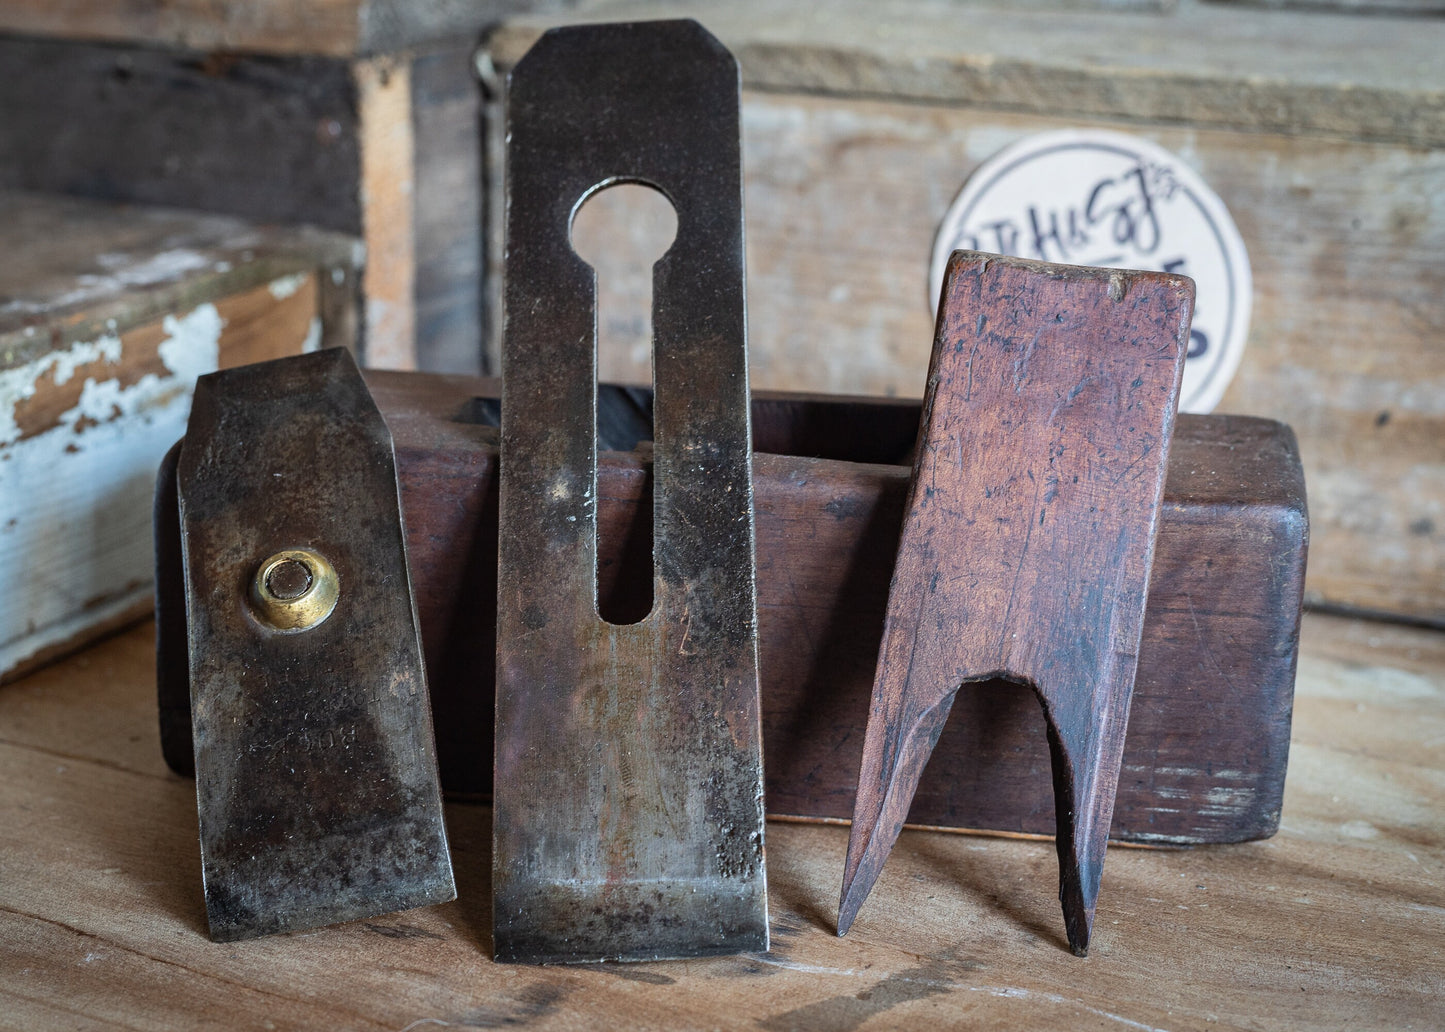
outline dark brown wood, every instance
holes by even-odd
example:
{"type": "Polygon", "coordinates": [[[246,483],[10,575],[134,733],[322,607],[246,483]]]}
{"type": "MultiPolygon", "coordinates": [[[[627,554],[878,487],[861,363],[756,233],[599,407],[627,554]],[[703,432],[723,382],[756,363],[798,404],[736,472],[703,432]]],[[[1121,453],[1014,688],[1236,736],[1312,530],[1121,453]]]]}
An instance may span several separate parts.
{"type": "MultiPolygon", "coordinates": [[[[1164,845],[1235,842],[1269,837],[1278,828],[1287,758],[1308,521],[1297,447],[1288,426],[1258,418],[1185,415],[1176,428],[1112,834],[1114,840],[1164,845]]],[[[851,813],[872,681],[909,476],[908,455],[919,417],[918,402],[756,393],[754,411],[758,597],[767,810],[772,815],[846,821],[851,813]]],[[[495,629],[498,381],[471,377],[368,372],[368,383],[395,436],[413,579],[433,700],[443,787],[452,794],[486,796],[491,788],[491,755],[475,743],[491,741],[495,629]]],[[[1053,798],[1041,711],[1031,692],[1000,682],[961,695],[919,786],[908,821],[916,825],[1048,836],[1054,832],[1053,798]]],[[[622,553],[623,543],[643,529],[651,508],[646,453],[631,452],[636,430],[607,442],[599,464],[600,534],[618,550],[599,555],[600,596],[622,606],[638,597],[637,572],[647,579],[650,563],[622,553]]],[[[189,718],[183,693],[169,719],[162,713],[162,744],[173,770],[190,768],[189,718]]],[[[174,625],[161,598],[159,633],[174,625]]]]}
{"type": "Polygon", "coordinates": [[[6,68],[0,101],[0,186],[84,195],[103,200],[171,205],[356,233],[361,229],[361,198],[356,187],[360,156],[355,88],[349,63],[334,58],[226,56],[47,40],[0,38],[0,67],[6,68]]]}
{"type": "Polygon", "coordinates": [[[961,687],[1001,678],[1034,689],[1044,708],[1053,767],[1061,898],[1070,946],[1079,956],[1087,953],[1122,757],[1161,501],[1193,306],[1193,281],[1165,274],[1074,267],[958,251],[948,262],[917,454],[891,587],[866,734],[839,911],[838,934],[845,934],[875,883],[907,817],[912,797],[961,687]]]}

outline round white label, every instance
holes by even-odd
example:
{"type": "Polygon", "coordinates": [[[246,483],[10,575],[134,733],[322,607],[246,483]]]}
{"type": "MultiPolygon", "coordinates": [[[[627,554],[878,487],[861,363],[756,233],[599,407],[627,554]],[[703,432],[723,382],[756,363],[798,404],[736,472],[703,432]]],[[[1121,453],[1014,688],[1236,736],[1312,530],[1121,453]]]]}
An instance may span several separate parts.
{"type": "Polygon", "coordinates": [[[1219,402],[1239,363],[1247,338],[1252,298],[1251,273],[1244,244],[1222,201],[1184,161],[1148,140],[1121,133],[1099,130],[1061,130],[1032,135],[1004,149],[973,172],[941,224],[933,251],[930,288],[936,306],[948,257],[955,249],[976,250],[1060,263],[1172,272],[1191,276],[1196,282],[1196,304],[1180,402],[1181,411],[1208,412],[1219,402]]]}

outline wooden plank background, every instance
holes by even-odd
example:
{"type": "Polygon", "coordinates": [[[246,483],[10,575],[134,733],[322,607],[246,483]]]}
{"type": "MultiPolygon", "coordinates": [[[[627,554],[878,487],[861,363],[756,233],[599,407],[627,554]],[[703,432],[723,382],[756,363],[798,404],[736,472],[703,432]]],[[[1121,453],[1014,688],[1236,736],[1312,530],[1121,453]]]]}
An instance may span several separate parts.
{"type": "Polygon", "coordinates": [[[875,1029],[906,1027],[1152,1029],[1427,1029],[1445,1020],[1445,762],[1445,634],[1313,615],[1305,621],[1292,759],[1281,832],[1268,842],[1180,851],[1109,849],[1091,956],[1078,960],[1063,945],[1052,843],[906,831],[849,937],[832,932],[847,829],[769,822],[768,835],[772,953],[686,962],[549,968],[494,965],[489,959],[489,811],[450,803],[447,814],[460,899],[454,903],[311,932],[222,945],[207,940],[199,873],[194,786],[164,769],[156,736],[151,628],[145,625],[0,692],[0,1028],[331,1028],[395,1030],[433,1027],[875,1029]]]}
{"type": "Polygon", "coordinates": [[[299,223],[359,235],[362,202],[355,186],[360,147],[356,90],[347,61],[325,58],[244,58],[240,57],[0,37],[0,64],[6,71],[0,94],[0,187],[71,194],[102,200],[186,207],[264,221],[299,223]]]}
{"type": "MultiPolygon", "coordinates": [[[[1296,429],[1306,470],[1313,530],[1308,587],[1310,599],[1445,622],[1445,347],[1445,211],[1434,201],[1445,187],[1445,151],[1273,135],[1129,126],[1189,160],[1230,204],[1255,269],[1255,312],[1244,360],[1218,411],[1280,418],[1296,429]]],[[[926,290],[933,235],[956,189],[975,164],[1024,134],[1075,124],[1061,119],[895,103],[754,93],[745,106],[752,370],[758,387],[916,396],[922,391],[933,326],[926,290]]]]}
{"type": "Polygon", "coordinates": [[[500,65],[510,66],[543,27],[562,23],[690,16],[703,22],[738,58],[747,87],[775,92],[890,98],[1082,117],[1103,117],[1245,130],[1336,135],[1348,139],[1383,139],[1429,147],[1445,144],[1445,70],[1438,58],[1445,41],[1445,21],[1295,11],[1241,11],[1235,6],[1188,0],[1155,12],[1069,10],[1063,4],[1018,6],[941,0],[838,0],[821,9],[812,4],[743,0],[722,4],[706,0],[584,0],[564,11],[510,18],[489,40],[500,65]]]}
{"type": "MultiPolygon", "coordinates": [[[[700,14],[738,54],[743,70],[751,366],[757,387],[920,396],[932,334],[927,272],[937,226],[970,172],[999,149],[1033,132],[1084,125],[1139,133],[1183,157],[1219,192],[1238,223],[1254,267],[1255,305],[1248,351],[1219,411],[1272,417],[1290,423],[1299,436],[1310,494],[1313,533],[1308,600],[1445,625],[1445,348],[1445,207],[1445,134],[1430,120],[1445,110],[1445,61],[1445,24],[1272,13],[1230,14],[1226,8],[1181,4],[1178,17],[999,14],[973,12],[950,23],[934,4],[885,4],[871,36],[843,9],[834,20],[795,13],[769,17],[745,3],[719,11],[701,4],[666,4],[668,12],[700,14]],[[1358,106],[1368,85],[1394,113],[1374,118],[1358,106]],[[1038,50],[1039,40],[1068,38],[1068,50],[1038,50]],[[1207,90],[1184,81],[1203,75],[1207,90]]],[[[505,25],[490,42],[495,63],[505,69],[549,20],[523,19],[505,25]]],[[[601,358],[603,374],[630,381],[648,380],[644,343],[636,339],[601,358]]],[[[626,209],[593,233],[623,249],[635,243],[626,209]]],[[[600,3],[585,6],[585,17],[625,17],[659,6],[600,3]]],[[[623,335],[641,322],[610,302],[623,335]]]]}

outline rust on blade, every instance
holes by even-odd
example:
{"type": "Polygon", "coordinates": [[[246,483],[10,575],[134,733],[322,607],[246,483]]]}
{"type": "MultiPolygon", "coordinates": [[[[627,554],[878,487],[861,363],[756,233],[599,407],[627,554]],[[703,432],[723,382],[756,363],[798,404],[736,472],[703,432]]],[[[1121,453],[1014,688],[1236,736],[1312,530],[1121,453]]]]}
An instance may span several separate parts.
{"type": "MultiPolygon", "coordinates": [[[[410,590],[391,437],[348,353],[334,350],[202,376],[175,472],[184,573],[187,652],[205,896],[211,936],[222,942],[346,921],[455,898],[418,629],[410,590]]],[[[173,644],[161,656],[178,656],[173,644]]]]}
{"type": "Polygon", "coordinates": [[[547,33],[512,72],[509,91],[508,213],[500,511],[493,892],[495,956],[525,962],[642,960],[768,949],[744,296],[738,73],[731,55],[699,25],[682,21],[568,28],[547,33]],[[612,624],[597,610],[597,478],[594,273],[569,246],[570,215],[594,189],[616,181],[637,181],[661,190],[678,212],[678,237],[653,270],[655,401],[653,607],[639,623],[612,624]]]}

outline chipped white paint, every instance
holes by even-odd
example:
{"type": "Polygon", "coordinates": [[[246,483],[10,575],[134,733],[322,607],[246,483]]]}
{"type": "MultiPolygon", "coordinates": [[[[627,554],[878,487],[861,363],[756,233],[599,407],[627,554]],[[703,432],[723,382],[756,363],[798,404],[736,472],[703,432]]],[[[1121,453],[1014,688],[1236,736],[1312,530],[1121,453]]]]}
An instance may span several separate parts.
{"type": "Polygon", "coordinates": [[[162,323],[167,337],[159,347],[160,356],[169,370],[177,377],[193,386],[195,378],[218,369],[220,336],[225,323],[214,304],[206,303],[179,319],[173,315],[167,315],[162,323]]]}
{"type": "Polygon", "coordinates": [[[120,360],[121,340],[112,334],[107,334],[92,342],[77,342],[67,351],[50,353],[24,366],[0,371],[0,446],[9,445],[18,439],[21,431],[16,420],[16,409],[19,404],[36,395],[38,381],[49,376],[57,387],[67,383],[78,368],[98,362],[116,363],[120,360]]]}
{"type": "Polygon", "coordinates": [[[1231,818],[1250,809],[1257,793],[1253,787],[1225,787],[1217,786],[1210,789],[1206,796],[1206,803],[1198,809],[1200,816],[1209,817],[1231,818]]]}
{"type": "Polygon", "coordinates": [[[292,274],[275,279],[268,284],[268,290],[272,297],[279,301],[284,300],[296,294],[312,275],[309,271],[292,274]]]}
{"type": "Polygon", "coordinates": [[[150,595],[152,582],[151,507],[155,473],[164,452],[184,433],[195,377],[217,369],[223,318],[209,302],[178,318],[170,315],[163,322],[166,337],[158,349],[166,374],[148,373],[126,386],[118,378],[123,342],[112,334],[0,373],[0,564],[10,572],[7,592],[0,596],[0,676],[42,650],[135,607],[150,595]],[[52,427],[21,441],[15,405],[34,395],[36,382],[47,375],[64,384],[89,365],[79,399],[52,427]],[[115,375],[97,374],[95,367],[116,366],[115,375]]]}
{"type": "Polygon", "coordinates": [[[74,277],[75,287],[60,294],[38,298],[18,298],[0,305],[0,315],[16,314],[53,313],[69,307],[131,290],[177,281],[191,273],[212,267],[213,259],[190,249],[178,248],[142,257],[123,252],[103,253],[96,256],[96,265],[103,272],[81,274],[74,277]]]}
{"type": "Polygon", "coordinates": [[[112,275],[117,283],[125,286],[146,285],[178,279],[187,273],[207,268],[211,263],[211,259],[195,251],[187,249],[174,249],[149,255],[138,262],[135,255],[127,253],[102,253],[96,259],[98,265],[112,275]]]}

